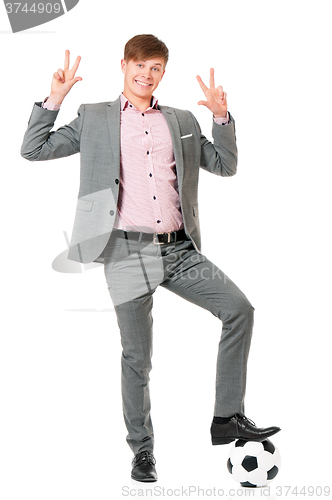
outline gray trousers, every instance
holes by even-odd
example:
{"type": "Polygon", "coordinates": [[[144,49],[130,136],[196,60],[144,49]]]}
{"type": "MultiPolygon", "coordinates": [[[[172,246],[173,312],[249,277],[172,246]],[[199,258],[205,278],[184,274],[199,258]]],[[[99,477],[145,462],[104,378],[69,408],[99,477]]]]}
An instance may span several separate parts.
{"type": "Polygon", "coordinates": [[[196,251],[189,239],[162,245],[140,243],[112,236],[104,252],[106,280],[116,313],[121,336],[122,350],[122,372],[121,379],[124,420],[128,431],[127,441],[134,454],[144,450],[153,450],[154,438],[150,412],[149,375],[151,368],[153,321],[152,316],[153,294],[158,284],[193,303],[209,311],[222,321],[222,332],[218,348],[214,415],[224,417],[238,413],[243,414],[246,382],[247,362],[252,332],[254,309],[246,297],[232,281],[204,256],[196,251]]]}

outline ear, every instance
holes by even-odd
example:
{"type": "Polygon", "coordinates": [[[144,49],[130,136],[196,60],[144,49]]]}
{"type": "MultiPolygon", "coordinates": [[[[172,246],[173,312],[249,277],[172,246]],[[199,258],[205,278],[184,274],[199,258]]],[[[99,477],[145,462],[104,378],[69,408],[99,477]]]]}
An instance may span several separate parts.
{"type": "Polygon", "coordinates": [[[121,68],[123,73],[125,74],[126,70],[126,63],[125,59],[122,59],[121,62],[121,68]]]}

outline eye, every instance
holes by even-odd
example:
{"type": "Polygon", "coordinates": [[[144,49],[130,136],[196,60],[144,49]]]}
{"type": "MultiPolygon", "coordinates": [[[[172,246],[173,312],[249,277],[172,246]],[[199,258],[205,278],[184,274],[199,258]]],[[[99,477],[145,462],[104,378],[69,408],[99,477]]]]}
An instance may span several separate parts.
{"type": "Polygon", "coordinates": [[[139,67],[143,67],[143,65],[139,63],[136,65],[139,67]]]}
{"type": "Polygon", "coordinates": [[[155,67],[154,66],[153,70],[158,71],[159,71],[159,68],[155,67]]]}

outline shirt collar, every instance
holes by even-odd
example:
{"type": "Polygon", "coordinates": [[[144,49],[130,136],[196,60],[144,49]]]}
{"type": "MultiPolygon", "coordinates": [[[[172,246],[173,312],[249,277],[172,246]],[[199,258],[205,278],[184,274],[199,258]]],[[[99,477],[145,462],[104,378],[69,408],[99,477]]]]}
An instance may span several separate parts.
{"type": "MultiPolygon", "coordinates": [[[[135,110],[136,109],[134,105],[130,103],[130,102],[122,93],[120,96],[121,111],[125,110],[128,106],[132,106],[135,110]]],[[[146,109],[148,110],[153,109],[153,108],[158,109],[158,100],[153,96],[152,95],[151,103],[150,107],[146,109]]]]}

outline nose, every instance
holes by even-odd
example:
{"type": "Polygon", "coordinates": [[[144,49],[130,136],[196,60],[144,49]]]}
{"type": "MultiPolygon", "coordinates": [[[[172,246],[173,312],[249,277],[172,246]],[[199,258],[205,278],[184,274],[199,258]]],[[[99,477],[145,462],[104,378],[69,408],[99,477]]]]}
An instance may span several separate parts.
{"type": "Polygon", "coordinates": [[[151,79],[152,77],[152,70],[147,68],[144,68],[142,72],[141,76],[146,79],[151,79]]]}

